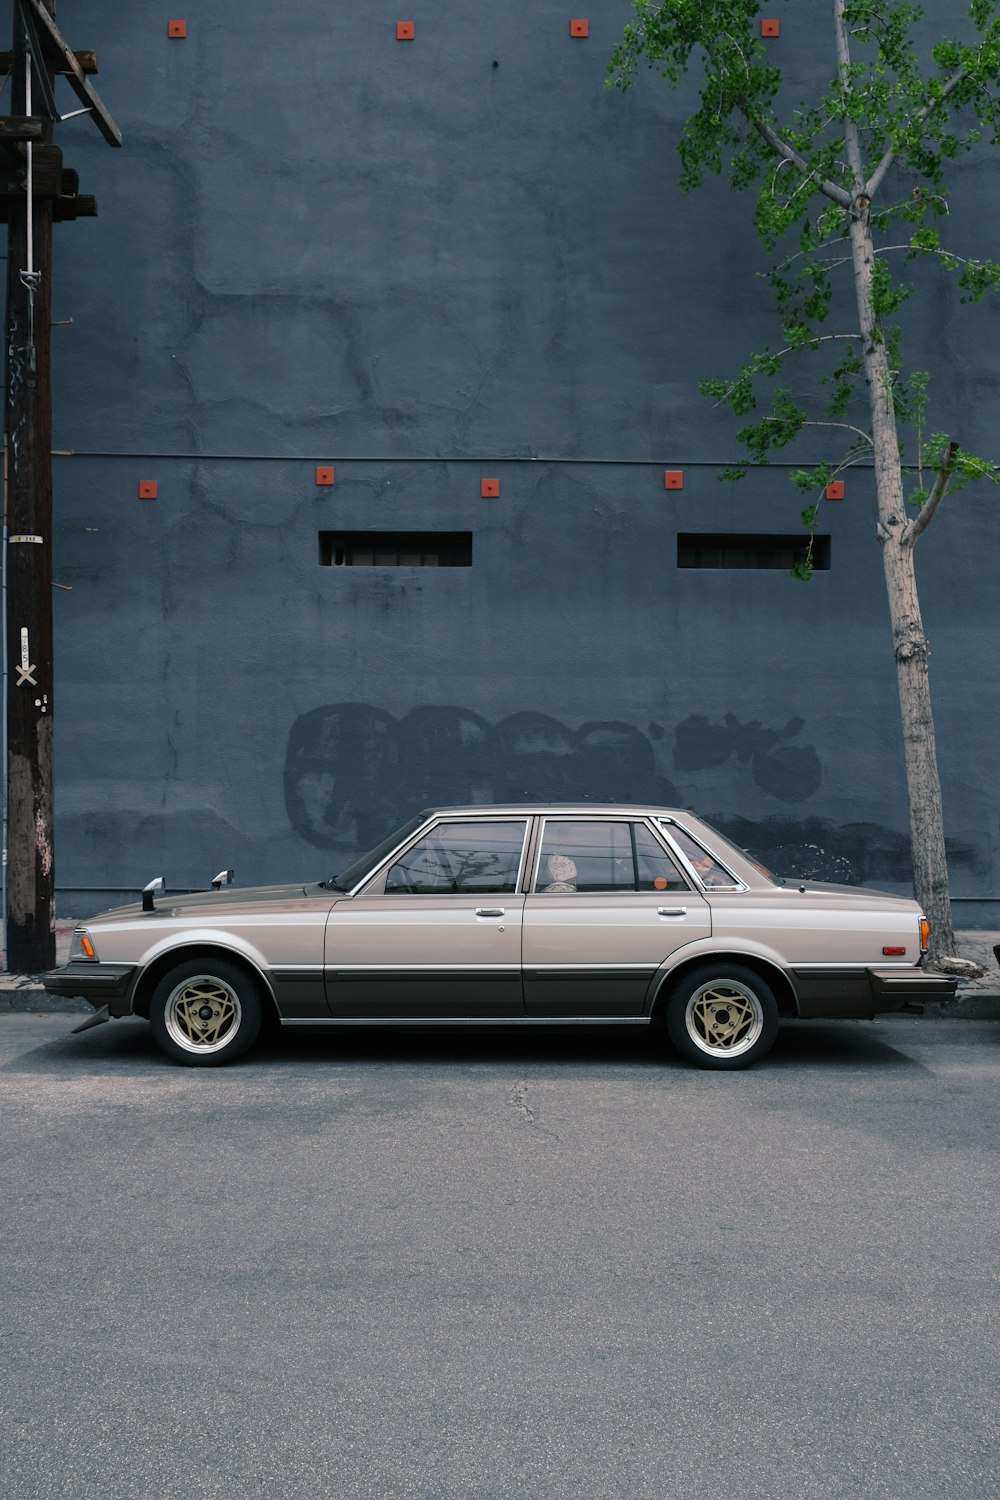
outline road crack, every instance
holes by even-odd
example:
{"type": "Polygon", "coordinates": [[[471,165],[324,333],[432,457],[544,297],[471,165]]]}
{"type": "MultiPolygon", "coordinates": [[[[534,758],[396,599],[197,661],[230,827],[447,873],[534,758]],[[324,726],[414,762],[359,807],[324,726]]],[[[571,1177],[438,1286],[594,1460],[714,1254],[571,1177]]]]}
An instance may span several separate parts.
{"type": "Polygon", "coordinates": [[[527,1096],[529,1089],[528,1081],[522,1081],[515,1084],[508,1098],[508,1104],[515,1109],[530,1123],[535,1124],[535,1115],[527,1103],[527,1096]]]}

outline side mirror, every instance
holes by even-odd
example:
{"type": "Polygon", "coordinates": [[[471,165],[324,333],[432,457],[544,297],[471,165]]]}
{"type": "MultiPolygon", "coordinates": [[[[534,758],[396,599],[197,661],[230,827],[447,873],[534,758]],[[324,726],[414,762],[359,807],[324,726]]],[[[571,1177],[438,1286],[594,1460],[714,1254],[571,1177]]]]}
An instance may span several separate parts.
{"type": "Polygon", "coordinates": [[[234,874],[233,870],[222,870],[214,878],[211,883],[213,890],[221,890],[223,886],[233,884],[234,874]]]}
{"type": "Polygon", "coordinates": [[[154,892],[161,891],[165,888],[165,878],[161,876],[153,879],[148,885],[143,888],[142,895],[142,908],[144,912],[150,912],[155,910],[153,896],[154,892]]]}

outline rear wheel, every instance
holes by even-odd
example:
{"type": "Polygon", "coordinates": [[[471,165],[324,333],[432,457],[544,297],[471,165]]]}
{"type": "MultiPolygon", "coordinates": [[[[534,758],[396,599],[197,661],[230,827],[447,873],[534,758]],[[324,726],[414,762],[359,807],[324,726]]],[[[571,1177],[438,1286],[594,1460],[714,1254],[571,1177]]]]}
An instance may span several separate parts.
{"type": "Polygon", "coordinates": [[[259,983],[234,963],[210,959],[193,959],[172,969],[155,988],[150,1006],[150,1021],[157,1043],[170,1058],[190,1066],[208,1066],[228,1063],[244,1053],[256,1039],[265,1016],[265,1000],[259,983]]]}
{"type": "Polygon", "coordinates": [[[706,1068],[732,1070],[745,1067],[757,1061],[769,1051],[775,1039],[778,1023],[777,1003],[769,986],[753,971],[737,964],[711,964],[690,972],[675,986],[666,1006],[666,1028],[673,1046],[689,1061],[706,1068]]]}

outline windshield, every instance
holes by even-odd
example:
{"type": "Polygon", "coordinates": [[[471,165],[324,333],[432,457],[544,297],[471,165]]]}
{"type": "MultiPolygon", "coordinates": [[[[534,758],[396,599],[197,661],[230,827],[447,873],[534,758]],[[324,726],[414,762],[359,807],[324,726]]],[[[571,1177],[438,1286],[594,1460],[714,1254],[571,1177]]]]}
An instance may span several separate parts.
{"type": "Polygon", "coordinates": [[[354,862],[339,873],[320,883],[322,887],[346,892],[352,889],[394,849],[421,826],[431,814],[425,810],[412,818],[382,840],[370,851],[356,858],[354,862]]]}

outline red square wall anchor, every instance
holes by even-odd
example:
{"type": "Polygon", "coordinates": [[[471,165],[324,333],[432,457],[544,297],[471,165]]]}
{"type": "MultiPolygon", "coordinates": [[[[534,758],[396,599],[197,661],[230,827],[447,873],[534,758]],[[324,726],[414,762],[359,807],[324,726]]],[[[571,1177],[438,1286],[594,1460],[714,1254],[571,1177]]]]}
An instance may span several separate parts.
{"type": "Polygon", "coordinates": [[[845,496],[845,486],[844,481],[835,481],[827,485],[825,491],[825,498],[828,500],[843,500],[845,496]]]}
{"type": "Polygon", "coordinates": [[[181,39],[185,38],[187,34],[187,25],[186,20],[178,19],[168,20],[167,27],[167,32],[168,38],[181,39]]]}
{"type": "Polygon", "coordinates": [[[141,499],[156,499],[158,494],[158,485],[156,481],[150,480],[139,481],[138,488],[138,497],[141,499]]]}
{"type": "Polygon", "coordinates": [[[415,23],[412,21],[398,21],[396,24],[396,36],[397,40],[411,40],[415,38],[415,23]]]}
{"type": "Polygon", "coordinates": [[[333,466],[317,466],[315,472],[315,481],[317,486],[333,486],[335,482],[335,470],[333,466]]]}
{"type": "Polygon", "coordinates": [[[492,498],[499,497],[500,493],[500,481],[496,478],[481,480],[481,497],[486,498],[492,498]]]}
{"type": "Polygon", "coordinates": [[[780,23],[778,19],[770,18],[768,19],[762,19],[760,23],[760,33],[762,37],[771,38],[780,36],[780,23]]]}
{"type": "Polygon", "coordinates": [[[586,19],[570,19],[570,37],[589,37],[589,21],[586,19]]]}
{"type": "Polygon", "coordinates": [[[683,489],[683,471],[678,471],[664,470],[664,489],[677,490],[683,489]]]}

